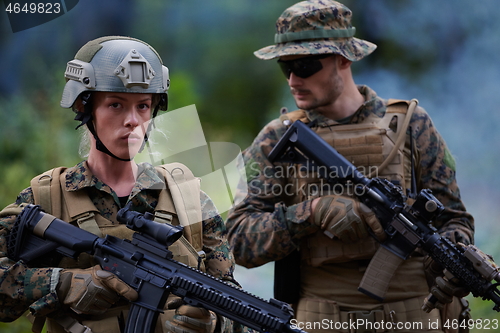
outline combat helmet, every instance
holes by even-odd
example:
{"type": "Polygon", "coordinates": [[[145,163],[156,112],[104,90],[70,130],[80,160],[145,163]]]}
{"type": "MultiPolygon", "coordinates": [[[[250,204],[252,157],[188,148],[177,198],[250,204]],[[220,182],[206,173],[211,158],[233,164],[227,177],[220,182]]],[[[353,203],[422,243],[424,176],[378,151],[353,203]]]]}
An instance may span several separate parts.
{"type": "MultiPolygon", "coordinates": [[[[78,127],[86,124],[96,140],[97,149],[101,150],[109,155],[121,160],[110,152],[99,139],[92,123],[92,109],[89,102],[91,92],[151,93],[159,101],[155,106],[152,117],[156,116],[159,110],[166,110],[168,105],[168,91],[170,84],[168,67],[164,66],[160,56],[150,45],[138,39],[122,36],[106,36],[88,42],[76,53],[75,58],[67,63],[65,74],[66,81],[60,105],[64,108],[71,108],[77,113],[75,120],[81,121],[78,127]],[[75,103],[80,97],[84,108],[84,112],[77,111],[75,103]]],[[[147,141],[147,130],[145,140],[147,141]]]]}

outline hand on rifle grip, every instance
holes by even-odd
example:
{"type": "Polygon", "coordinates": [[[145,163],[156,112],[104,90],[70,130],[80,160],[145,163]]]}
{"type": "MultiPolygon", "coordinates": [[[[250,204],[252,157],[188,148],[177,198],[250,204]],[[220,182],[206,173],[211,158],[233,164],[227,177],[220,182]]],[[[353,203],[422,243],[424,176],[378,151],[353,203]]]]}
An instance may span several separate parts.
{"type": "Polygon", "coordinates": [[[469,291],[459,286],[457,279],[451,276],[444,276],[445,273],[441,265],[435,261],[428,255],[424,260],[424,267],[426,278],[430,288],[430,294],[425,300],[422,309],[427,312],[430,312],[433,308],[442,309],[446,303],[447,304],[452,302],[454,296],[460,298],[467,296],[469,291]]]}
{"type": "Polygon", "coordinates": [[[95,315],[104,313],[123,296],[130,301],[135,301],[138,297],[137,292],[121,280],[115,275],[107,271],[101,270],[100,265],[95,266],[87,269],[66,269],[62,270],[56,290],[58,296],[62,303],[69,306],[72,310],[79,314],[90,314],[95,315]]]}
{"type": "Polygon", "coordinates": [[[165,325],[168,332],[177,333],[213,333],[215,330],[217,322],[217,316],[212,312],[200,307],[194,307],[189,305],[185,305],[181,298],[177,298],[167,303],[167,309],[176,309],[172,319],[166,320],[165,325]]]}

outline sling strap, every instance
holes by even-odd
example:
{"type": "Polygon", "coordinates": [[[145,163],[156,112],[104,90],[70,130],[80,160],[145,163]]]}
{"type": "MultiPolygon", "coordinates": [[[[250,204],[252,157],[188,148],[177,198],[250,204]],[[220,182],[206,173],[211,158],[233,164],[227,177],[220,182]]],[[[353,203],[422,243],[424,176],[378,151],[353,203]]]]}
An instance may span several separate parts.
{"type": "Polygon", "coordinates": [[[184,165],[180,163],[171,163],[159,166],[157,169],[163,176],[166,180],[174,203],[180,224],[184,227],[186,239],[193,244],[194,248],[199,252],[202,248],[203,241],[202,228],[202,217],[200,197],[200,179],[195,177],[191,171],[184,165]]]}

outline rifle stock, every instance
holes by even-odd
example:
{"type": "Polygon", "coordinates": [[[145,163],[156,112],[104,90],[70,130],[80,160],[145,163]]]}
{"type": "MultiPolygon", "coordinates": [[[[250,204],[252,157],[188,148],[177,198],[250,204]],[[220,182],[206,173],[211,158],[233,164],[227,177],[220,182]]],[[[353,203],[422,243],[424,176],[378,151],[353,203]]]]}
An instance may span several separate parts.
{"type": "Polygon", "coordinates": [[[280,162],[311,165],[316,168],[322,167],[329,170],[321,175],[330,182],[352,182],[356,189],[353,193],[374,212],[384,228],[387,237],[370,263],[358,290],[382,302],[391,279],[401,262],[409,258],[417,247],[424,250],[450,274],[457,278],[462,286],[471,292],[473,296],[494,301],[494,310],[500,312],[500,270],[490,257],[472,245],[460,249],[447,239],[440,236],[431,223],[445,208],[432,194],[427,188],[419,192],[411,206],[406,203],[407,198],[400,188],[386,179],[365,177],[357,168],[301,121],[295,121],[289,128],[269,154],[268,159],[272,162],[280,162]]]}

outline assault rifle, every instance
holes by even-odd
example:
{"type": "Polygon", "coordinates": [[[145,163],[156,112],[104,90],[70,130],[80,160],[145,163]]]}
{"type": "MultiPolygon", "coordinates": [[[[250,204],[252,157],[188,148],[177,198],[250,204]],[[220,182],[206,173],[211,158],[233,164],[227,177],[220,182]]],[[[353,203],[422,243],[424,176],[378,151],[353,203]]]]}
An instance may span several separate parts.
{"type": "MultiPolygon", "coordinates": [[[[383,178],[367,178],[351,163],[301,121],[295,121],[289,128],[270,153],[268,159],[272,162],[285,162],[308,165],[320,173],[330,182],[346,182],[353,186],[353,193],[376,214],[384,229],[387,236],[370,262],[358,289],[369,296],[378,300],[383,300],[391,279],[401,262],[409,258],[417,247],[422,249],[445,269],[445,276],[457,278],[461,286],[471,292],[475,296],[495,302],[494,310],[500,312],[500,269],[493,261],[492,257],[484,253],[472,244],[464,247],[456,245],[446,238],[441,237],[431,222],[444,210],[444,206],[434,197],[429,189],[424,189],[417,194],[412,205],[406,204],[407,198],[400,187],[383,178]]],[[[426,300],[425,310],[430,312],[436,301],[432,294],[426,300]]]]}
{"type": "Polygon", "coordinates": [[[131,241],[108,235],[102,238],[43,212],[39,206],[27,205],[18,217],[8,239],[8,249],[9,257],[14,260],[22,260],[27,263],[35,263],[41,258],[58,253],[64,256],[75,258],[81,253],[86,252],[94,256],[103,269],[112,272],[138,292],[139,296],[131,305],[124,333],[142,332],[153,333],[159,316],[170,293],[182,298],[186,304],[205,308],[258,331],[269,332],[306,333],[290,323],[294,312],[289,305],[272,298],[268,301],[172,259],[173,255],[167,248],[182,236],[182,227],[154,222],[152,213],[141,214],[124,207],[118,213],[117,219],[135,232],[131,241]]]}

